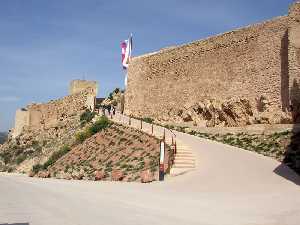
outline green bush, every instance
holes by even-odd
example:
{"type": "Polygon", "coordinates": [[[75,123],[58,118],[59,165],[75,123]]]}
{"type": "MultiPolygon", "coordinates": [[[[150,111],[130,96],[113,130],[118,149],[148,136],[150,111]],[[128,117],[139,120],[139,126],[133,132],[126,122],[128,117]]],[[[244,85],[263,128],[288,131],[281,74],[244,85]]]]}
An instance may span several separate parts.
{"type": "Polygon", "coordinates": [[[16,159],[16,163],[19,165],[21,163],[26,159],[26,155],[22,154],[24,155],[19,155],[16,159]]]}
{"type": "Polygon", "coordinates": [[[75,137],[77,142],[80,143],[81,143],[88,138],[106,128],[110,126],[111,124],[107,117],[103,116],[93,124],[84,131],[77,133],[75,137]]]}
{"type": "Polygon", "coordinates": [[[107,117],[103,116],[93,124],[88,130],[92,135],[108,127],[111,123],[108,119],[107,117]]]}
{"type": "Polygon", "coordinates": [[[146,117],[142,119],[142,120],[147,123],[151,123],[155,120],[154,119],[147,117],[146,117]]]}
{"type": "Polygon", "coordinates": [[[43,169],[43,165],[39,164],[37,164],[33,166],[32,170],[34,173],[38,173],[39,171],[43,169]]]}
{"type": "Polygon", "coordinates": [[[80,115],[80,121],[84,123],[89,122],[93,119],[96,114],[95,112],[91,112],[88,108],[85,112],[80,115]]]}
{"type": "Polygon", "coordinates": [[[63,146],[59,151],[53,153],[50,157],[43,165],[43,169],[47,169],[48,167],[52,165],[60,158],[71,150],[72,149],[68,146],[67,145],[63,146]]]}
{"type": "Polygon", "coordinates": [[[77,143],[81,143],[87,138],[86,133],[87,132],[80,132],[76,134],[75,137],[77,143]]]}

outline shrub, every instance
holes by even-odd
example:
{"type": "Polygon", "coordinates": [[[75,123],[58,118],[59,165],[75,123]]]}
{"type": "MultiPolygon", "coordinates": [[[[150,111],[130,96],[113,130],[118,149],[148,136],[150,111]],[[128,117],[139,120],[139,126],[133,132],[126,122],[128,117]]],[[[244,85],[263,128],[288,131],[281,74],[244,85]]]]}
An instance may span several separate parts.
{"type": "Polygon", "coordinates": [[[37,164],[33,166],[32,170],[34,173],[38,173],[39,171],[43,169],[43,165],[39,164],[37,164]]]}
{"type": "Polygon", "coordinates": [[[11,161],[12,155],[8,152],[3,152],[1,153],[0,154],[0,158],[2,158],[5,164],[7,164],[11,161]]]}
{"type": "Polygon", "coordinates": [[[43,168],[46,169],[50,166],[54,164],[57,160],[70,151],[72,149],[68,146],[67,145],[63,146],[59,151],[53,153],[48,160],[44,163],[43,168]]]}
{"type": "Polygon", "coordinates": [[[147,123],[151,123],[155,120],[154,119],[147,117],[146,117],[142,119],[142,120],[147,123]]]}
{"type": "Polygon", "coordinates": [[[88,108],[85,112],[80,115],[80,121],[84,123],[89,122],[93,119],[96,114],[95,112],[91,112],[88,108]]]}
{"type": "Polygon", "coordinates": [[[76,142],[81,143],[87,138],[86,133],[87,132],[80,132],[75,135],[76,142]]]}
{"type": "Polygon", "coordinates": [[[106,128],[110,126],[111,124],[107,117],[103,116],[93,124],[84,131],[76,134],[75,138],[78,143],[81,143],[88,138],[106,128]]]}
{"type": "Polygon", "coordinates": [[[26,155],[22,154],[24,155],[19,155],[16,159],[16,163],[19,165],[21,163],[26,159],[26,155]]]}
{"type": "Polygon", "coordinates": [[[109,121],[107,117],[103,116],[98,120],[90,127],[89,128],[88,130],[90,133],[92,135],[110,126],[111,122],[109,121]]]}

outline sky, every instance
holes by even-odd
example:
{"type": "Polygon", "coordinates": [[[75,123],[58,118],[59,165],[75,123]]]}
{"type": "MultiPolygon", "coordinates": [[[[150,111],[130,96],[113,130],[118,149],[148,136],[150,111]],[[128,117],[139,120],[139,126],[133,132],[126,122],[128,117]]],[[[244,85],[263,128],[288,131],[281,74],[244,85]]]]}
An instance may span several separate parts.
{"type": "Polygon", "coordinates": [[[15,109],[23,107],[32,102],[39,103],[46,102],[67,95],[69,82],[74,79],[82,79],[95,80],[99,82],[99,97],[105,96],[116,87],[124,88],[124,73],[121,66],[120,42],[125,39],[133,32],[133,55],[135,56],[155,51],[170,46],[178,45],[208,37],[251,24],[260,22],[278,16],[287,14],[289,4],[294,0],[167,0],[109,0],[0,0],[0,131],[6,131],[14,126],[15,109]]]}

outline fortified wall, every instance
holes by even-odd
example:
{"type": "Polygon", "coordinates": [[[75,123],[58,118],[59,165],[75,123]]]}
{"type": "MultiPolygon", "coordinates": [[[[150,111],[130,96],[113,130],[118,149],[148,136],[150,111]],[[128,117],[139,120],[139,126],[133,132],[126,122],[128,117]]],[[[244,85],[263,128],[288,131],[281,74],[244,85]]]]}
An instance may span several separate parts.
{"type": "MultiPolygon", "coordinates": [[[[41,104],[31,104],[24,108],[16,110],[15,122],[15,126],[12,132],[12,137],[16,137],[21,134],[25,130],[42,130],[52,128],[57,126],[62,125],[67,122],[70,118],[75,116],[79,114],[83,111],[87,109],[94,110],[95,98],[97,94],[97,86],[86,86],[87,81],[82,81],[82,86],[80,81],[77,81],[76,84],[78,90],[70,95],[63,98],[57,100],[53,100],[47,103],[41,104]]],[[[73,82],[70,83],[70,89],[72,88],[73,82]]]]}
{"type": "Polygon", "coordinates": [[[300,110],[299,106],[300,52],[300,3],[298,2],[290,6],[288,15],[284,16],[212,37],[180,46],[164,49],[158,52],[136,57],[131,60],[128,70],[128,84],[125,96],[125,114],[141,117],[151,117],[157,120],[179,122],[192,122],[196,125],[213,126],[221,125],[226,126],[239,126],[254,123],[283,123],[296,122],[300,110]]]}

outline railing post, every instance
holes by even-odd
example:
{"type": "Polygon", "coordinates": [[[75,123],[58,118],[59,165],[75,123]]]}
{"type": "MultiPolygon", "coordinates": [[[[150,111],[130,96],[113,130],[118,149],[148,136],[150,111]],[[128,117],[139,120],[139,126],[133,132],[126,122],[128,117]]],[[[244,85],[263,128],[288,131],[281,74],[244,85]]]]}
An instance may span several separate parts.
{"type": "Polygon", "coordinates": [[[151,132],[153,136],[153,130],[154,132],[153,126],[153,122],[151,126],[151,132]]]}
{"type": "Polygon", "coordinates": [[[159,181],[163,181],[164,179],[164,165],[165,149],[165,144],[164,140],[161,140],[160,143],[160,156],[159,171],[159,181]]]}

